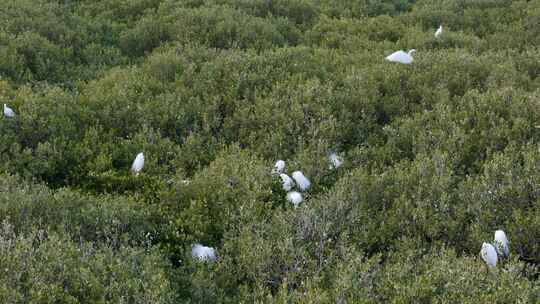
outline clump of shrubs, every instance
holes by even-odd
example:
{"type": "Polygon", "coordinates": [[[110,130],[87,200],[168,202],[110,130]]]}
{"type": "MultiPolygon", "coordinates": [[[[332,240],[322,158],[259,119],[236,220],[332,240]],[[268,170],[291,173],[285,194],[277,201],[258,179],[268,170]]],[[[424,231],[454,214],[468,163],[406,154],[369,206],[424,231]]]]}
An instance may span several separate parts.
{"type": "Polygon", "coordinates": [[[88,1],[0,0],[0,104],[11,107],[16,115],[0,119],[0,303],[157,303],[322,302],[353,303],[539,302],[538,267],[540,260],[540,110],[539,1],[476,0],[422,1],[236,0],[132,0],[88,1]],[[296,208],[289,203],[280,180],[270,172],[277,159],[285,160],[287,174],[300,169],[312,184],[296,208]],[[478,255],[483,241],[502,228],[510,241],[510,256],[488,273],[478,255]],[[383,59],[394,51],[416,49],[412,65],[393,64],[383,59]],[[192,256],[193,243],[215,248],[216,258],[204,262],[192,256]],[[137,176],[129,171],[136,154],[144,152],[145,164],[137,176]],[[328,156],[338,154],[343,165],[332,168],[328,156]],[[433,35],[441,24],[444,30],[439,38],[433,35]]]}

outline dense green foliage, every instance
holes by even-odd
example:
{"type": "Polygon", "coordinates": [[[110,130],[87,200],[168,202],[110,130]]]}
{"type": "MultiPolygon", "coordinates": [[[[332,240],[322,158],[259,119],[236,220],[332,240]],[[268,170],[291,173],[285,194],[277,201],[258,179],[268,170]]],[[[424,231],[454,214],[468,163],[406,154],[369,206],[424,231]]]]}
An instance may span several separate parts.
{"type": "Polygon", "coordinates": [[[540,303],[540,0],[383,0],[103,0],[99,1],[5,0],[0,1],[0,104],[9,104],[17,116],[0,118],[0,303],[540,303]],[[278,158],[286,161],[286,173],[301,169],[313,184],[297,209],[287,202],[279,179],[269,173],[278,158]],[[478,254],[483,242],[491,242],[496,228],[505,230],[510,240],[510,257],[488,272],[478,254]],[[217,248],[217,262],[199,262],[190,255],[194,242],[217,248]],[[416,49],[413,65],[391,63],[383,59],[398,49],[416,49]],[[128,170],[138,152],[145,152],[144,170],[137,177],[128,170]],[[344,160],[344,165],[332,170],[327,155],[335,150],[344,160]],[[440,23],[445,30],[438,39],[433,34],[440,23]]]}

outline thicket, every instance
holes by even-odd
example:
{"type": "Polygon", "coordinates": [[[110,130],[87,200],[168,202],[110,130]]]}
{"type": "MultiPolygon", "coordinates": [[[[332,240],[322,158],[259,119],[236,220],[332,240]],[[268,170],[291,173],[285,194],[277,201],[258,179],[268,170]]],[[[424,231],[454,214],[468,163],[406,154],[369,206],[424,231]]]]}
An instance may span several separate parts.
{"type": "Polygon", "coordinates": [[[0,0],[0,104],[9,104],[17,116],[0,118],[0,303],[15,303],[539,303],[540,294],[540,1],[517,0],[398,0],[378,1],[356,0],[112,0],[102,1],[0,0]],[[289,204],[279,179],[269,173],[277,159],[285,160],[287,174],[300,169],[313,183],[298,209],[289,204]],[[510,257],[488,272],[478,253],[483,242],[491,241],[496,229],[504,229],[510,240],[510,257]],[[193,243],[215,247],[218,258],[216,262],[200,262],[190,256],[193,243]],[[384,61],[391,52],[416,48],[411,66],[384,61]],[[145,152],[145,168],[137,177],[128,170],[138,152],[145,152]],[[343,166],[332,170],[327,156],[336,151],[344,160],[343,166]],[[445,32],[437,39],[433,34],[441,23],[445,32]]]}

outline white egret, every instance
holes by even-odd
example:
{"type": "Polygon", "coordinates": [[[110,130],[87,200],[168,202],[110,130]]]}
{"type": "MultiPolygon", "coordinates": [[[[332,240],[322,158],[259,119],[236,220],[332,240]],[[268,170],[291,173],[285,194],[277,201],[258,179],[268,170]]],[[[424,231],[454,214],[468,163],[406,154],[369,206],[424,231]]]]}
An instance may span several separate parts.
{"type": "Polygon", "coordinates": [[[386,57],[386,60],[393,62],[396,62],[404,64],[409,64],[413,62],[413,60],[412,53],[416,51],[415,49],[412,49],[407,53],[402,50],[397,51],[386,57]]]}
{"type": "Polygon", "coordinates": [[[7,117],[13,117],[15,116],[15,112],[9,107],[5,104],[4,103],[3,108],[4,116],[7,117]]]}
{"type": "Polygon", "coordinates": [[[296,191],[292,191],[292,192],[287,193],[287,200],[291,203],[296,207],[303,201],[303,197],[302,197],[301,193],[300,193],[296,191]]]}
{"type": "Polygon", "coordinates": [[[338,153],[332,152],[329,156],[329,160],[331,164],[330,169],[336,169],[340,167],[342,165],[343,161],[341,157],[336,154],[338,153]]]}
{"type": "Polygon", "coordinates": [[[442,34],[443,30],[442,26],[441,24],[435,33],[435,37],[437,38],[442,34]]]}
{"type": "Polygon", "coordinates": [[[294,185],[294,181],[287,175],[282,173],[281,175],[280,173],[280,177],[282,181],[283,189],[286,191],[290,191],[294,185]]]}
{"type": "Polygon", "coordinates": [[[292,176],[294,180],[298,186],[301,191],[306,191],[310,186],[310,181],[305,177],[301,171],[296,171],[292,173],[292,176]]]}
{"type": "Polygon", "coordinates": [[[273,171],[272,169],[272,174],[281,174],[283,171],[285,167],[285,162],[282,160],[278,160],[275,164],[273,171]]]}
{"type": "Polygon", "coordinates": [[[142,152],[140,153],[138,153],[132,165],[131,170],[131,171],[135,173],[137,176],[142,169],[144,165],[144,156],[142,152]]]}
{"type": "Polygon", "coordinates": [[[494,241],[495,247],[498,254],[504,257],[508,257],[509,255],[509,251],[508,240],[504,231],[502,230],[498,230],[495,232],[494,241]]]}
{"type": "Polygon", "coordinates": [[[482,258],[486,263],[489,267],[496,267],[497,261],[497,253],[495,248],[492,244],[486,243],[484,242],[480,253],[482,258]]]}
{"type": "Polygon", "coordinates": [[[196,258],[200,261],[214,261],[217,259],[215,251],[215,249],[211,247],[204,246],[200,244],[196,244],[192,245],[192,258],[196,258]]]}

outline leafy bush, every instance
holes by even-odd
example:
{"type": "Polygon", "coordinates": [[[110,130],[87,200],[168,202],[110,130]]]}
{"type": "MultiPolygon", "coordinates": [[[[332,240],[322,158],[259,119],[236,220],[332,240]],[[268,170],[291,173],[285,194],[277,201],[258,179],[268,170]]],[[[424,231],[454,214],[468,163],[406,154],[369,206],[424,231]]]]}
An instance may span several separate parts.
{"type": "Polygon", "coordinates": [[[117,251],[109,247],[98,247],[91,243],[82,243],[78,244],[59,234],[45,230],[32,230],[27,234],[16,234],[9,222],[3,221],[0,236],[0,263],[3,273],[3,278],[0,282],[0,299],[5,302],[14,303],[41,303],[45,302],[68,303],[90,302],[95,303],[172,303],[172,295],[170,285],[167,280],[166,270],[168,263],[155,251],[148,252],[143,248],[122,247],[117,251]]]}
{"type": "Polygon", "coordinates": [[[52,191],[41,185],[20,185],[17,178],[6,176],[1,176],[0,187],[2,194],[0,201],[0,220],[7,220],[16,234],[28,234],[37,228],[49,232],[63,233],[75,242],[85,242],[104,243],[112,246],[145,244],[148,234],[156,236],[160,222],[150,208],[143,206],[127,198],[106,196],[90,196],[67,190],[52,191]]]}
{"type": "Polygon", "coordinates": [[[0,221],[5,224],[0,234],[0,302],[12,303],[45,302],[214,303],[368,303],[539,302],[538,282],[540,214],[539,145],[540,66],[538,46],[539,1],[479,0],[355,1],[301,0],[120,0],[98,1],[7,0],[0,3],[0,102],[14,110],[15,117],[0,116],[0,221]],[[302,195],[303,201],[297,208],[287,201],[280,177],[270,174],[274,163],[284,159],[286,175],[300,169],[312,184],[302,195]],[[478,254],[483,242],[492,242],[494,231],[500,228],[508,234],[510,255],[487,272],[478,254]],[[215,248],[217,260],[203,262],[191,256],[194,242],[215,248]],[[410,65],[388,62],[385,57],[398,50],[417,50],[410,65]],[[140,174],[129,172],[136,154],[143,152],[146,160],[140,174]],[[340,168],[331,167],[331,152],[344,158],[340,168]],[[440,24],[443,28],[442,36],[433,35],[440,24]]]}

